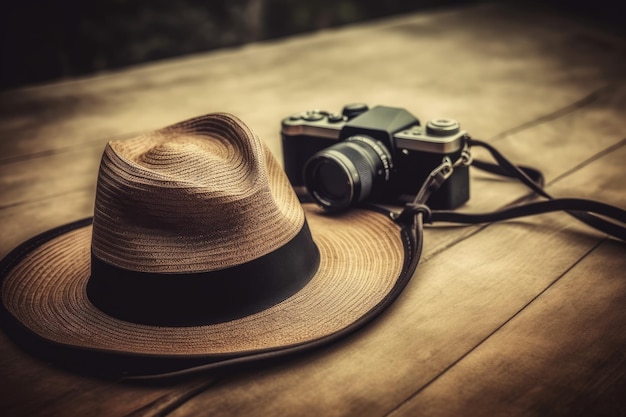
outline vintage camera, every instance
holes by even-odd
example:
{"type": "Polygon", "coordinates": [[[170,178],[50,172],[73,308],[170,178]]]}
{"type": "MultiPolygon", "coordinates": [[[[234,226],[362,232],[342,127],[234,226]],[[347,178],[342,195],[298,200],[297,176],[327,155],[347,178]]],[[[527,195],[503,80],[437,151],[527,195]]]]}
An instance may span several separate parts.
{"type": "MultiPolygon", "coordinates": [[[[342,113],[313,110],[295,114],[283,119],[281,132],[285,172],[294,187],[306,186],[309,194],[324,208],[331,211],[342,210],[364,200],[383,203],[402,204],[412,200],[432,170],[439,166],[446,155],[454,162],[460,157],[468,137],[456,120],[440,118],[428,121],[423,128],[418,119],[404,109],[382,106],[370,108],[364,104],[351,104],[344,107],[342,113]]],[[[454,209],[469,200],[469,170],[466,165],[455,168],[450,178],[430,198],[427,203],[432,209],[454,209]]]]}

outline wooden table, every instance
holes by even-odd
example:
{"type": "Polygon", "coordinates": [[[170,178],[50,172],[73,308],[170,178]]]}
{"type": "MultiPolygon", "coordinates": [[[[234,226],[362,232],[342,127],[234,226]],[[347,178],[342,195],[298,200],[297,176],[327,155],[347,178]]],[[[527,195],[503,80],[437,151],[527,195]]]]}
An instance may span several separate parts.
{"type": "MultiPolygon", "coordinates": [[[[626,208],[626,76],[626,40],[601,29],[546,11],[509,5],[485,4],[464,8],[434,11],[155,63],[81,79],[25,88],[0,94],[0,216],[2,257],[27,237],[92,213],[97,170],[104,143],[113,138],[123,138],[207,112],[226,111],[242,117],[281,158],[279,121],[288,114],[312,108],[338,110],[349,101],[405,107],[424,121],[441,115],[457,119],[473,136],[490,142],[516,162],[541,168],[547,177],[547,190],[557,196],[586,197],[626,208]]],[[[428,227],[424,255],[417,272],[399,300],[369,327],[336,345],[272,367],[250,369],[229,375],[205,375],[163,384],[133,384],[90,378],[58,369],[25,354],[0,331],[0,415],[7,416],[226,415],[230,416],[311,415],[319,416],[626,415],[626,245],[592,230],[566,215],[559,213],[488,225],[428,227]]],[[[489,211],[530,195],[522,185],[472,170],[472,196],[464,211],[489,211]]]]}

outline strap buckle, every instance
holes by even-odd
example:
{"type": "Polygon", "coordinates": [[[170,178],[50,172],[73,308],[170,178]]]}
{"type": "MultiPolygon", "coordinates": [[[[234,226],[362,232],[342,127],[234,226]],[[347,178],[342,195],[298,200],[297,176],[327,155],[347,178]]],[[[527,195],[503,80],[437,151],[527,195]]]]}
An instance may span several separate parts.
{"type": "Polygon", "coordinates": [[[458,159],[453,163],[453,167],[455,168],[461,166],[470,166],[473,162],[473,157],[470,151],[470,149],[467,139],[464,144],[464,146],[458,159]]]}
{"type": "Polygon", "coordinates": [[[455,167],[450,158],[446,156],[443,159],[441,164],[432,171],[426,181],[426,185],[430,182],[435,182],[436,179],[440,179],[442,184],[446,180],[451,176],[453,172],[455,167]]]}

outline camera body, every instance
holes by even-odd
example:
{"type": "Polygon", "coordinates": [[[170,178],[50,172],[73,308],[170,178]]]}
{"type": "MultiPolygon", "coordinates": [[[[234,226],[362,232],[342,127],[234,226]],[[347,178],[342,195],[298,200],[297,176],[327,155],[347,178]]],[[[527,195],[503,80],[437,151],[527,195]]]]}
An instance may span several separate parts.
{"type": "MultiPolygon", "coordinates": [[[[306,186],[309,192],[323,207],[331,210],[341,208],[366,198],[370,201],[394,204],[412,201],[431,171],[440,165],[446,156],[455,161],[460,157],[466,142],[467,134],[455,120],[441,118],[430,121],[423,127],[417,118],[404,109],[384,106],[369,107],[364,104],[345,105],[341,113],[313,110],[295,114],[283,119],[281,123],[281,136],[285,171],[293,187],[306,186]]],[[[427,203],[432,209],[454,209],[469,200],[469,170],[467,166],[458,166],[441,188],[432,194],[427,203]]]]}

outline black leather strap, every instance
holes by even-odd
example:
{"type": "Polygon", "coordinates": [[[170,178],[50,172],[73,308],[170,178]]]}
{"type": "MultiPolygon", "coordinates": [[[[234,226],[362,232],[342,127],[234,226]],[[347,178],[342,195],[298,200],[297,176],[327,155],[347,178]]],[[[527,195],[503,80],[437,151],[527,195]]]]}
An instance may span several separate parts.
{"type": "MultiPolygon", "coordinates": [[[[605,204],[596,202],[591,200],[569,199],[556,199],[549,194],[543,187],[543,175],[539,181],[532,178],[534,172],[539,172],[537,170],[519,167],[511,162],[492,146],[482,141],[474,139],[470,139],[470,146],[477,146],[482,147],[489,151],[503,171],[505,175],[519,180],[537,194],[549,200],[555,201],[562,200],[560,204],[542,204],[537,207],[545,209],[536,213],[519,214],[521,216],[543,212],[562,210],[586,224],[602,232],[618,238],[622,240],[626,240],[626,227],[620,225],[616,223],[608,221],[599,217],[593,213],[601,214],[623,224],[626,224],[626,215],[624,210],[605,204]],[[598,211],[599,204],[606,206],[598,211]],[[604,210],[608,207],[612,207],[612,210],[604,210]]],[[[522,208],[528,206],[522,204],[522,208]]]]}
{"type": "MultiPolygon", "coordinates": [[[[516,179],[518,178],[516,174],[505,169],[499,165],[486,162],[481,160],[473,159],[472,166],[479,169],[493,174],[516,179]]],[[[545,186],[544,181],[544,177],[542,172],[534,168],[526,166],[520,165],[514,165],[533,181],[533,182],[541,187],[545,186]]]]}
{"type": "MultiPolygon", "coordinates": [[[[569,198],[563,198],[531,203],[507,208],[487,213],[474,213],[470,214],[451,211],[433,211],[431,217],[432,222],[442,221],[460,223],[482,223],[506,220],[519,217],[539,214],[557,211],[578,211],[597,214],[616,219],[626,218],[626,211],[613,206],[592,200],[569,198]]],[[[615,233],[618,237],[622,238],[620,231],[621,227],[615,225],[617,229],[615,233]]]]}
{"type": "MultiPolygon", "coordinates": [[[[482,141],[474,139],[468,139],[469,146],[478,146],[487,149],[495,159],[497,165],[481,161],[473,160],[472,165],[478,168],[495,174],[517,179],[537,194],[549,200],[524,204],[486,213],[465,213],[443,210],[427,210],[425,203],[430,195],[449,177],[444,170],[435,170],[423,185],[414,202],[407,204],[402,212],[395,216],[396,221],[406,224],[411,222],[415,227],[422,222],[436,222],[440,221],[471,224],[492,222],[556,211],[564,211],[592,227],[602,232],[626,241],[626,228],[620,224],[626,225],[626,211],[620,208],[593,200],[573,198],[554,198],[543,189],[544,181],[542,173],[537,169],[516,165],[511,162],[492,146],[482,141]],[[604,219],[611,219],[615,222],[604,219]]],[[[441,167],[447,166],[445,160],[441,167]]]]}

